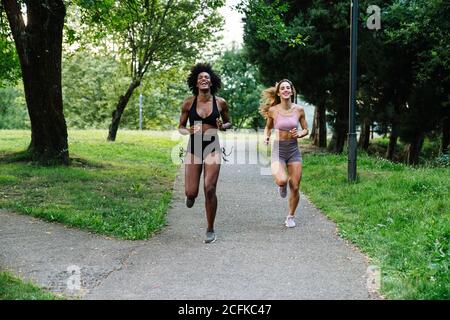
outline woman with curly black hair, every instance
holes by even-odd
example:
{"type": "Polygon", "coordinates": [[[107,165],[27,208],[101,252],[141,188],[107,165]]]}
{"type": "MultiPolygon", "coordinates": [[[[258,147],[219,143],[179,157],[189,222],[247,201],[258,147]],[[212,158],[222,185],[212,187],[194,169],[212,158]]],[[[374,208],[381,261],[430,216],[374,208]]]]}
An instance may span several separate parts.
{"type": "Polygon", "coordinates": [[[204,182],[205,205],[207,224],[205,243],[211,243],[215,241],[214,223],[217,209],[216,187],[220,170],[221,158],[221,152],[218,134],[218,130],[226,130],[232,126],[229,118],[227,102],[222,98],[214,96],[221,86],[221,80],[209,64],[199,63],[192,68],[187,81],[189,87],[192,91],[193,96],[186,98],[182,105],[178,130],[182,135],[190,135],[185,161],[185,183],[186,205],[188,209],[192,207],[198,194],[200,177],[203,170],[204,182]],[[189,119],[189,127],[186,126],[189,119]]]}

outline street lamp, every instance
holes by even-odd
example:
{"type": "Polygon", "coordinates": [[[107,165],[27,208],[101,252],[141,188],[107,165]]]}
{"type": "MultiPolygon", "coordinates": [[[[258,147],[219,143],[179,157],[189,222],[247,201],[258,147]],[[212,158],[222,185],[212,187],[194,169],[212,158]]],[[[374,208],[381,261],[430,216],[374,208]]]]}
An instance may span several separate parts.
{"type": "Polygon", "coordinates": [[[358,19],[359,7],[358,0],[352,0],[351,16],[350,39],[350,64],[349,107],[349,122],[348,145],[348,181],[352,182],[356,181],[357,173],[356,174],[357,161],[356,163],[357,155],[357,150],[355,118],[356,91],[357,79],[357,41],[358,19]]]}

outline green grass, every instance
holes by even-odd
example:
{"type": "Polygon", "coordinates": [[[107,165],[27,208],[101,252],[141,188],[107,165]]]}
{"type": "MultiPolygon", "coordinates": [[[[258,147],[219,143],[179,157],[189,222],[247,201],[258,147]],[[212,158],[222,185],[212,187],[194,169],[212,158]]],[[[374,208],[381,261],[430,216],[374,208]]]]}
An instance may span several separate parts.
{"type": "Polygon", "coordinates": [[[107,131],[69,131],[70,157],[74,159],[70,167],[40,167],[27,162],[11,162],[12,154],[25,150],[30,140],[30,131],[0,131],[0,208],[5,208],[45,219],[49,221],[57,221],[72,226],[86,229],[94,232],[126,239],[145,239],[164,225],[166,212],[172,195],[172,186],[179,166],[171,161],[171,150],[176,144],[167,133],[148,132],[119,131],[117,141],[113,143],[106,142],[107,131]]]}
{"type": "Polygon", "coordinates": [[[62,298],[47,292],[40,288],[34,285],[30,282],[25,282],[13,276],[7,272],[0,272],[0,300],[60,300],[64,298],[62,298]]]}
{"type": "Polygon", "coordinates": [[[360,154],[358,158],[358,183],[347,183],[347,155],[305,154],[301,188],[315,205],[337,223],[340,234],[354,243],[372,259],[372,263],[380,266],[382,271],[382,294],[394,299],[450,299],[450,275],[449,271],[450,253],[450,170],[446,168],[433,168],[429,167],[415,168],[360,154]]]}

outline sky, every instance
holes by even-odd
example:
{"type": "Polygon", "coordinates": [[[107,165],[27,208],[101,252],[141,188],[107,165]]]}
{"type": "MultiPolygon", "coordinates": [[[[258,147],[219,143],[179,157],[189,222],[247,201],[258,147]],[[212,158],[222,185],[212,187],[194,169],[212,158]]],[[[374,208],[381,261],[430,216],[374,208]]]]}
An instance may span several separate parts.
{"type": "Polygon", "coordinates": [[[243,16],[235,10],[234,11],[231,7],[237,4],[241,0],[226,0],[226,6],[220,9],[221,14],[225,17],[225,23],[224,30],[222,34],[224,38],[223,41],[224,45],[231,48],[232,43],[235,42],[240,46],[243,42],[243,24],[241,20],[243,16]]]}

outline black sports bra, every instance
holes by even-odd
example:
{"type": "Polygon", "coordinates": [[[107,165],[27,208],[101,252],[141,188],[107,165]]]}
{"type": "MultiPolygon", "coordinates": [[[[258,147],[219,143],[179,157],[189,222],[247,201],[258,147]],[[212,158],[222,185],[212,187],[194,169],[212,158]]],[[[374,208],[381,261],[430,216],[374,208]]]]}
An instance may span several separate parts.
{"type": "Polygon", "coordinates": [[[196,108],[197,104],[197,96],[196,96],[192,105],[190,109],[189,110],[189,122],[191,126],[193,126],[195,122],[200,122],[203,124],[208,124],[212,126],[217,127],[216,119],[220,117],[220,112],[219,112],[215,96],[213,96],[213,106],[211,114],[209,115],[205,118],[200,117],[197,112],[196,108]]]}

